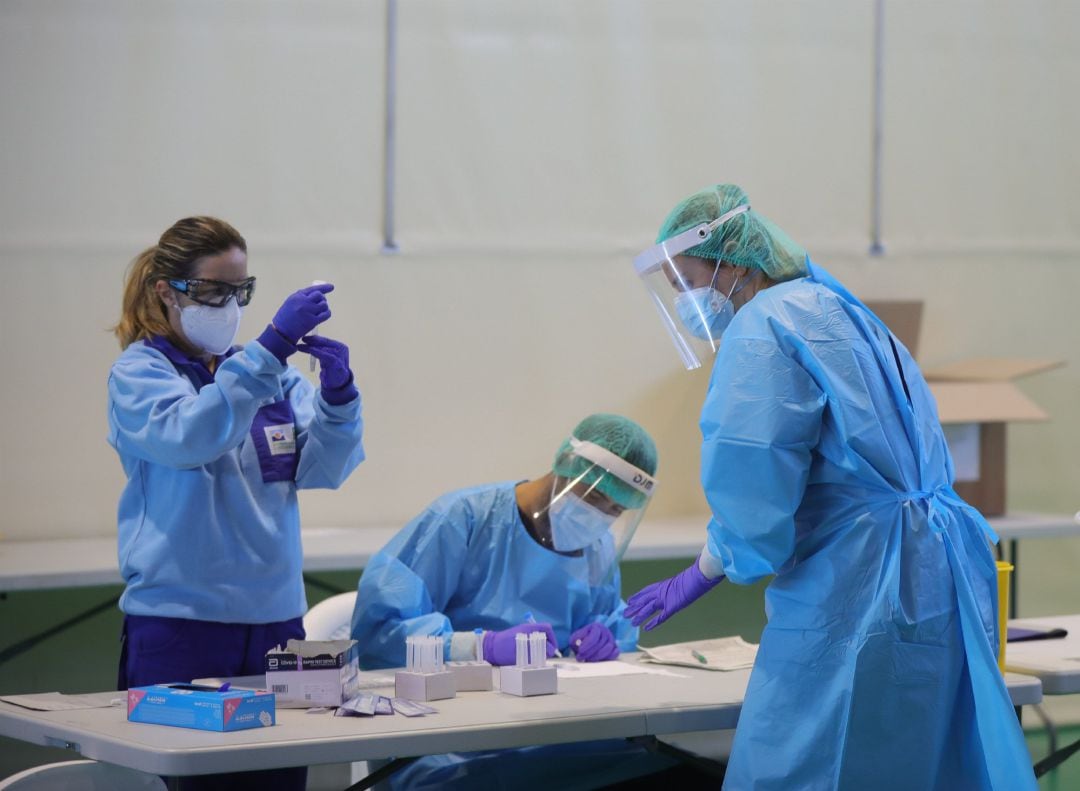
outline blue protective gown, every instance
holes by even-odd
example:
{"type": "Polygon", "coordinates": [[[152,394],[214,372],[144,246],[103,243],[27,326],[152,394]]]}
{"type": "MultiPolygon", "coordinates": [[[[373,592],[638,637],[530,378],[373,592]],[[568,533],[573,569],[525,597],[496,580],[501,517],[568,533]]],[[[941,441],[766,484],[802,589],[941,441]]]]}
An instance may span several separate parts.
{"type": "MultiPolygon", "coordinates": [[[[635,651],[639,631],[624,618],[618,571],[604,584],[607,554],[590,548],[582,557],[562,556],[539,545],[529,534],[519,515],[513,481],[455,491],[439,498],[401,530],[372,560],[360,579],[351,636],[360,642],[360,665],[366,669],[404,666],[406,635],[450,635],[452,631],[500,630],[522,623],[526,612],[552,626],[563,654],[568,655],[569,634],[594,620],[605,624],[615,635],[620,651],[635,651]]],[[[393,789],[509,788],[524,789],[589,789],[670,767],[673,762],[616,739],[599,742],[428,756],[394,775],[389,783],[393,789]]]]}
{"type": "Polygon", "coordinates": [[[453,631],[502,630],[522,623],[528,611],[537,621],[551,623],[561,650],[566,654],[570,633],[596,620],[611,629],[621,651],[635,651],[638,632],[623,615],[618,568],[610,580],[599,585],[591,582],[604,576],[590,547],[582,557],[567,557],[544,548],[531,537],[521,519],[516,502],[514,481],[459,490],[442,496],[409,523],[373,558],[360,579],[351,635],[360,643],[360,664],[366,669],[404,666],[407,635],[450,635],[453,631]]]}
{"type": "Polygon", "coordinates": [[[711,510],[706,562],[718,563],[733,582],[746,584],[775,573],[765,595],[768,619],[743,706],[725,782],[727,789],[1035,789],[1031,760],[996,661],[996,570],[988,539],[997,541],[984,519],[952,491],[953,469],[930,391],[910,354],[862,304],[824,271],[810,263],[810,276],[764,289],[741,308],[722,339],[702,414],[702,480],[711,510]]]}
{"type": "Polygon", "coordinates": [[[119,455],[127,480],[118,508],[119,563],[126,586],[120,604],[124,613],[243,624],[274,623],[302,616],[307,609],[302,578],[302,554],[297,488],[337,488],[363,459],[360,397],[336,406],[327,403],[295,368],[284,365],[256,341],[232,350],[213,373],[160,338],[128,345],[112,367],[108,383],[108,440],[119,455]]]}

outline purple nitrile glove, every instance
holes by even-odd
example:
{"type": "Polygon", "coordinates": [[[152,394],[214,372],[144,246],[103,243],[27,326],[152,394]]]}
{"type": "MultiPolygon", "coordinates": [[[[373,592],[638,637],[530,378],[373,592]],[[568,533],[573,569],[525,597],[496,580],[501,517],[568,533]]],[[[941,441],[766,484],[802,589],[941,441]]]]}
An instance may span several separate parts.
{"type": "Polygon", "coordinates": [[[289,296],[278,310],[272,321],[272,326],[285,340],[295,345],[303,336],[307,335],[316,327],[330,318],[331,312],[325,295],[334,289],[333,284],[326,283],[310,286],[300,289],[289,296]]]}
{"type": "Polygon", "coordinates": [[[297,346],[297,350],[310,354],[320,362],[320,384],[325,389],[336,390],[346,386],[352,379],[352,373],[349,366],[349,351],[347,346],[343,343],[324,336],[314,335],[306,335],[297,346]]]}
{"type": "Polygon", "coordinates": [[[712,581],[704,576],[696,560],[692,565],[674,577],[648,585],[630,597],[623,615],[630,620],[633,625],[640,626],[655,615],[656,618],[643,627],[647,631],[653,629],[709,591],[725,578],[721,576],[712,581]]]}
{"type": "Polygon", "coordinates": [[[574,651],[579,662],[587,662],[604,661],[616,659],[620,653],[613,634],[609,628],[600,622],[593,622],[575,631],[570,637],[570,646],[574,651]]]}
{"type": "Polygon", "coordinates": [[[485,631],[483,639],[483,651],[484,659],[493,665],[514,665],[516,660],[516,644],[515,639],[517,634],[527,634],[535,632],[545,632],[547,639],[547,657],[553,657],[557,648],[556,640],[552,627],[549,623],[534,623],[530,622],[517,625],[501,631],[485,631]]]}

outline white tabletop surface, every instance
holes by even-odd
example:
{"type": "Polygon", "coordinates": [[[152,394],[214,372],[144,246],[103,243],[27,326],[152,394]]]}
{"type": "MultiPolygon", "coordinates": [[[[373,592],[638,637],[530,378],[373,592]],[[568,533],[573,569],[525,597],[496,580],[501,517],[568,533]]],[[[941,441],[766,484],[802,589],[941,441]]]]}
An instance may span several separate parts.
{"type": "Polygon", "coordinates": [[[1080,615],[1065,615],[1009,620],[1009,625],[1013,626],[1053,628],[1057,627],[1064,628],[1068,634],[1063,638],[1009,643],[1006,647],[1006,666],[1008,670],[1037,677],[1042,681],[1044,694],[1072,694],[1080,692],[1080,615]]]}
{"type": "MultiPolygon", "coordinates": [[[[67,747],[91,758],[164,775],[235,771],[465,751],[732,728],[736,725],[750,670],[720,672],[670,667],[679,677],[648,675],[559,680],[559,694],[522,699],[497,692],[462,693],[455,698],[430,703],[439,713],[414,719],[398,715],[367,718],[341,718],[294,709],[278,709],[275,727],[223,733],[127,722],[123,707],[38,713],[0,701],[0,735],[44,745],[67,747]]],[[[1009,674],[1005,677],[1016,705],[1040,701],[1039,682],[1034,678],[1009,674]]]]}
{"type": "MultiPolygon", "coordinates": [[[[120,584],[115,535],[98,537],[23,541],[0,541],[0,591],[9,591],[120,584]]],[[[308,527],[303,530],[304,570],[308,572],[360,569],[400,529],[400,525],[354,527],[308,527]]],[[[643,560],[692,558],[699,554],[706,538],[707,515],[646,520],[638,529],[625,555],[625,560],[643,560]]],[[[1080,536],[1080,526],[1071,515],[1019,514],[990,518],[990,523],[1002,539],[1080,536]]]]}
{"type": "MultiPolygon", "coordinates": [[[[496,692],[463,692],[453,699],[431,702],[439,714],[413,718],[398,715],[359,719],[307,713],[300,709],[278,709],[276,727],[221,733],[127,722],[123,707],[38,713],[0,701],[0,735],[40,744],[70,747],[84,756],[164,775],[216,772],[355,761],[371,759],[649,735],[661,733],[732,728],[736,723],[750,670],[717,672],[673,667],[680,677],[645,675],[559,680],[559,694],[520,698],[496,692]]],[[[392,696],[392,688],[374,691],[392,696]]]]}

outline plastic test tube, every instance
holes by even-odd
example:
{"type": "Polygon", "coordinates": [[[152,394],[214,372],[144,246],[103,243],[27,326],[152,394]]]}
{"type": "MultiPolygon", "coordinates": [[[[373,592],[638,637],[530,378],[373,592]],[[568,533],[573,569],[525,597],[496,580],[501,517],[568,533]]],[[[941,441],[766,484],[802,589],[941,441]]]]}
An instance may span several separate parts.
{"type": "Polygon", "coordinates": [[[546,663],[546,634],[538,632],[531,635],[532,641],[532,649],[531,666],[537,668],[544,667],[546,663]]]}
{"type": "Polygon", "coordinates": [[[435,646],[432,638],[428,637],[425,641],[426,652],[425,653],[424,672],[430,673],[438,671],[435,646]]]}
{"type": "Polygon", "coordinates": [[[527,666],[528,659],[527,652],[528,639],[527,635],[518,633],[515,638],[515,643],[516,655],[515,662],[516,666],[521,667],[527,666]]]}
{"type": "Polygon", "coordinates": [[[483,630],[479,628],[474,629],[475,641],[475,659],[478,661],[483,661],[483,630]]]}
{"type": "MultiPolygon", "coordinates": [[[[531,611],[526,611],[524,618],[525,622],[530,623],[536,624],[537,622],[534,616],[531,611]]],[[[554,654],[554,656],[558,658],[562,658],[562,655],[559,649],[556,647],[554,654]]]]}
{"type": "MultiPolygon", "coordinates": [[[[316,359],[314,355],[309,355],[309,371],[314,372],[316,369],[316,359]]],[[[315,286],[324,284],[328,281],[318,280],[314,280],[311,285],[315,286]]],[[[319,335],[317,328],[316,328],[311,331],[311,335],[319,335]]]]}

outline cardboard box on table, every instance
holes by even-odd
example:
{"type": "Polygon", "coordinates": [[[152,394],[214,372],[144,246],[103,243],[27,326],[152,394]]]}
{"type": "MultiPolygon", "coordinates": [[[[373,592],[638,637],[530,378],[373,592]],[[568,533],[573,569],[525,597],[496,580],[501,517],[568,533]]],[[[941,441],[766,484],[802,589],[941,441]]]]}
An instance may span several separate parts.
{"type": "MultiPolygon", "coordinates": [[[[1061,366],[1061,361],[1018,358],[973,358],[942,366],[922,367],[922,372],[937,403],[938,412],[955,466],[956,476],[954,487],[959,495],[986,516],[996,516],[1006,513],[1006,427],[1007,423],[1045,421],[1050,416],[1018,388],[1015,380],[1061,366]]],[[[867,301],[867,306],[876,313],[918,360],[918,343],[923,305],[917,301],[867,301]]]]}
{"type": "Polygon", "coordinates": [[[265,654],[265,681],[267,688],[277,694],[277,706],[281,708],[339,707],[359,692],[358,643],[354,640],[314,641],[290,639],[284,649],[279,646],[265,654]]]}

